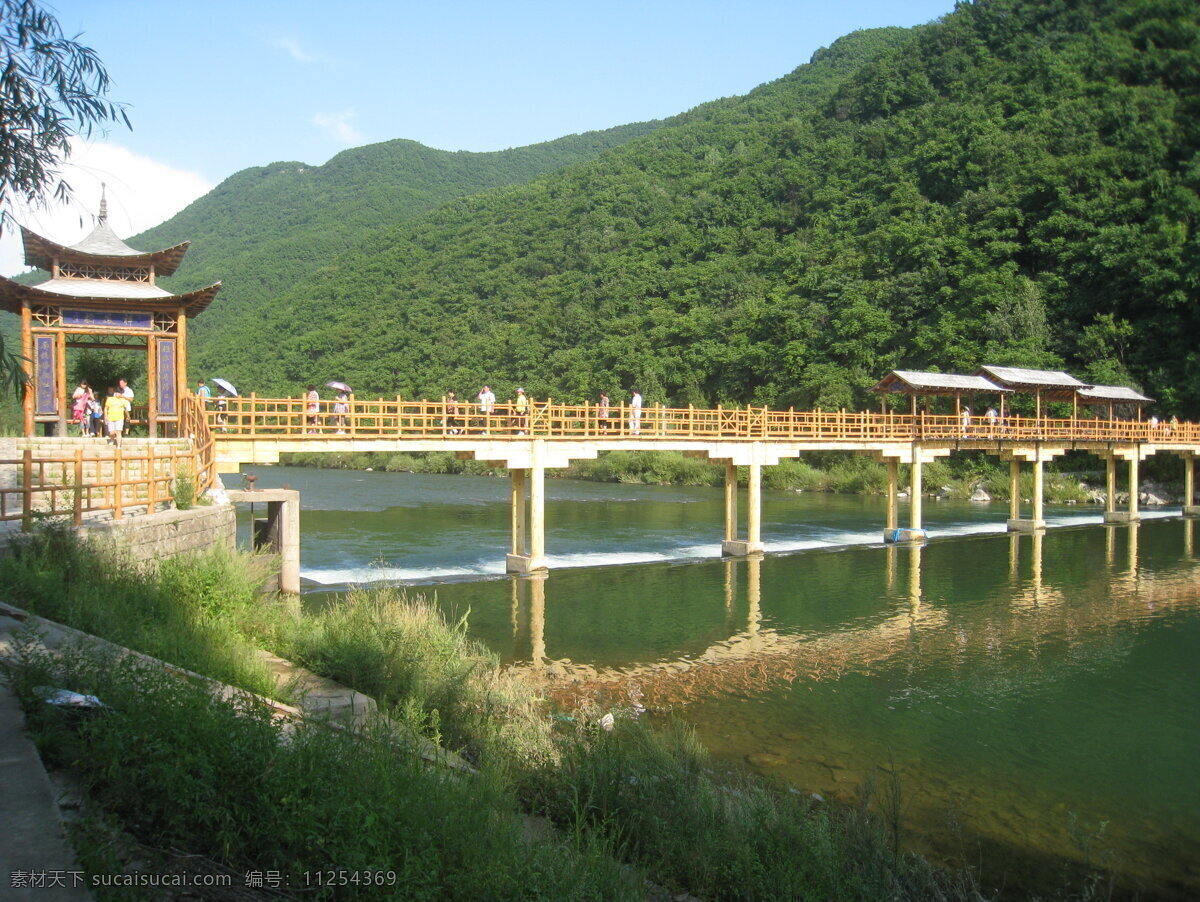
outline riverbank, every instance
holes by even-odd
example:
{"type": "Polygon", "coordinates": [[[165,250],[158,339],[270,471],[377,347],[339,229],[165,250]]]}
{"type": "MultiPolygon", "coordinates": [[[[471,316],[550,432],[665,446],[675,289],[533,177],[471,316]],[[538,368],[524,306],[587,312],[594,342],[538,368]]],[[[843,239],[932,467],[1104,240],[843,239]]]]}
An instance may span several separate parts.
{"type": "MultiPolygon", "coordinates": [[[[57,662],[31,655],[12,671],[43,754],[52,765],[77,773],[102,821],[137,842],[185,850],[236,872],[318,875],[324,872],[385,874],[383,885],[303,886],[307,898],[459,897],[656,898],[683,893],[706,898],[977,898],[970,871],[943,871],[906,851],[891,789],[852,808],[834,808],[800,791],[718,768],[683,725],[651,730],[633,707],[556,718],[541,695],[466,636],[465,622],[447,623],[432,605],[393,591],[351,593],[337,606],[310,614],[288,599],[260,600],[241,556],[222,554],[165,564],[151,574],[75,544],[68,532],[49,528],[19,555],[0,563],[0,591],[37,613],[249,690],[271,694],[275,686],[254,653],[261,646],[371,695],[392,718],[472,760],[479,773],[451,780],[400,754],[372,729],[356,734],[304,727],[284,741],[282,727],[254,705],[223,705],[173,675],[152,674],[81,652],[57,662]],[[110,707],[102,716],[73,721],[35,700],[39,684],[96,694],[110,707]],[[532,840],[527,834],[530,815],[555,826],[532,840]]],[[[93,821],[91,842],[81,851],[85,869],[112,871],[114,849],[93,821]]]]}
{"type": "MultiPolygon", "coordinates": [[[[671,451],[635,452],[611,451],[593,460],[574,461],[568,468],[547,470],[548,477],[607,483],[695,486],[722,486],[724,479],[724,466],[671,451]]],[[[787,459],[763,470],[763,486],[774,490],[869,495],[885,494],[888,474],[885,464],[860,455],[824,451],[795,460],[787,459]]],[[[280,465],[325,469],[375,471],[443,475],[496,475],[495,469],[480,461],[459,459],[449,452],[423,453],[294,453],[281,455],[280,465]]],[[[980,452],[925,464],[923,479],[928,495],[946,500],[1008,501],[1010,496],[1009,468],[980,452]]],[[[1105,504],[1103,463],[1091,455],[1066,460],[1047,467],[1043,496],[1047,504],[1105,504]]],[[[1144,504],[1175,503],[1183,497],[1180,462],[1168,454],[1162,461],[1147,460],[1140,494],[1144,504]]],[[[1022,499],[1032,496],[1033,473],[1023,472],[1020,484],[1022,499]]],[[[908,484],[908,467],[900,466],[901,484],[908,484]]],[[[1118,501],[1128,496],[1118,491],[1118,501]]]]}

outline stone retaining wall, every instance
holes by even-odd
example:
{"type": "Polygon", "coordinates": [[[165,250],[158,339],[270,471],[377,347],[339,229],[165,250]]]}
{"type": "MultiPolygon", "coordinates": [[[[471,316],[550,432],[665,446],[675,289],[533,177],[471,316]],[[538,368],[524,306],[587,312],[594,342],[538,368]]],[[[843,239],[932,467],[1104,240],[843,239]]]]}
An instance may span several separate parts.
{"type": "Polygon", "coordinates": [[[232,504],[199,507],[184,511],[172,509],[158,513],[127,517],[120,520],[88,521],[76,531],[81,538],[111,543],[139,564],[221,547],[232,550],[235,546],[236,534],[235,508],[232,504]]]}

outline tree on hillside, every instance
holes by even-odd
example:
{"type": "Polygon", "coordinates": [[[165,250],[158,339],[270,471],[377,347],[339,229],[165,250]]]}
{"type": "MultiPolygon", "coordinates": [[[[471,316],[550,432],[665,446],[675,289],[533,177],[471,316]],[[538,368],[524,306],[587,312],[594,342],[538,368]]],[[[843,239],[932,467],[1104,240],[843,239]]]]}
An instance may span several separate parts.
{"type": "MultiPolygon", "coordinates": [[[[66,202],[72,191],[57,167],[69,152],[68,140],[75,134],[91,135],[94,128],[110,121],[130,123],[122,105],[103,99],[110,86],[110,79],[94,50],[64,36],[57,20],[31,0],[0,0],[0,207],[0,233],[12,220],[12,204],[18,199],[33,204],[43,204],[48,196],[66,202]]],[[[0,387],[18,392],[25,380],[20,358],[5,349],[0,335],[0,387]]]]}

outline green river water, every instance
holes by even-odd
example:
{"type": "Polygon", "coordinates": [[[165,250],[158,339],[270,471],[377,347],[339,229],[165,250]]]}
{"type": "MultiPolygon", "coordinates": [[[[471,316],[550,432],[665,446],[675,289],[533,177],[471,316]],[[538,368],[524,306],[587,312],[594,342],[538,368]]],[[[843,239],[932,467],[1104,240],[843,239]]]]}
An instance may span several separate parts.
{"type": "Polygon", "coordinates": [[[451,617],[467,613],[470,630],[510,665],[526,669],[565,702],[584,694],[605,704],[685,717],[718,759],[756,770],[824,799],[854,802],[872,785],[877,802],[896,797],[908,844],[941,860],[982,867],[986,885],[1049,894],[1069,884],[1079,888],[1078,866],[1100,866],[1118,875],[1118,893],[1167,898],[1200,897],[1200,525],[1173,512],[1150,512],[1139,525],[1104,526],[1094,508],[1049,508],[1044,536],[1005,534],[1006,505],[925,504],[930,543],[922,547],[884,547],[882,498],[763,492],[765,557],[720,560],[723,500],[721,489],[606,485],[552,480],[547,483],[548,578],[511,578],[502,573],[508,526],[508,480],[259,467],[259,487],[289,486],[302,490],[302,578],[314,604],[351,584],[404,584],[435,597],[451,617]]]}

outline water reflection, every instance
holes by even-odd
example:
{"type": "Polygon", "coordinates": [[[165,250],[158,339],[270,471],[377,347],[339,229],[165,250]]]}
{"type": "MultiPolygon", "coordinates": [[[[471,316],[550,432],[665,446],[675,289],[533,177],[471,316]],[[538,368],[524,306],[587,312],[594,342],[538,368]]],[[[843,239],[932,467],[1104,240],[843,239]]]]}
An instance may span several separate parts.
{"type": "MultiPolygon", "coordinates": [[[[1074,644],[1085,641],[1093,630],[1105,631],[1164,606],[1198,607],[1195,572],[1187,567],[1168,569],[1149,578],[1139,564],[1140,523],[1104,525],[1105,569],[1087,567],[1084,556],[1059,546],[1049,566],[1046,533],[1013,533],[1008,536],[1008,580],[994,584],[980,596],[989,604],[963,606],[954,586],[946,587],[946,553],[953,554],[954,542],[854,551],[865,559],[875,554],[884,568],[874,611],[861,612],[839,627],[800,628],[796,622],[794,575],[805,558],[813,565],[826,563],[823,555],[765,559],[760,555],[722,561],[720,583],[723,637],[695,645],[681,632],[677,644],[694,650],[657,660],[631,660],[619,665],[570,658],[546,639],[547,625],[555,626],[554,595],[556,580],[543,574],[513,579],[511,592],[512,656],[514,665],[547,682],[551,692],[566,704],[592,692],[633,681],[662,707],[672,707],[704,695],[748,691],[798,679],[835,680],[854,670],[865,671],[904,655],[912,667],[945,655],[960,661],[977,649],[995,653],[1002,647],[1027,647],[1033,654],[1049,636],[1074,644]],[[923,557],[939,555],[932,590],[922,575],[923,557]],[[1095,588],[1081,592],[1081,579],[1095,588]],[[1003,617],[1004,608],[1023,616],[1003,617]],[[1088,602],[1099,591],[1103,603],[1088,602]]],[[[1194,521],[1182,521],[1186,561],[1193,560],[1194,521]]],[[[566,640],[579,656],[580,638],[565,626],[556,633],[559,647],[566,640]]],[[[643,624],[635,620],[625,624],[625,636],[635,637],[643,624]]],[[[650,606],[637,614],[652,619],[668,615],[650,606]]],[[[964,555],[985,550],[961,541],[964,555]]],[[[709,629],[704,620],[690,625],[695,632],[709,629]]]]}

